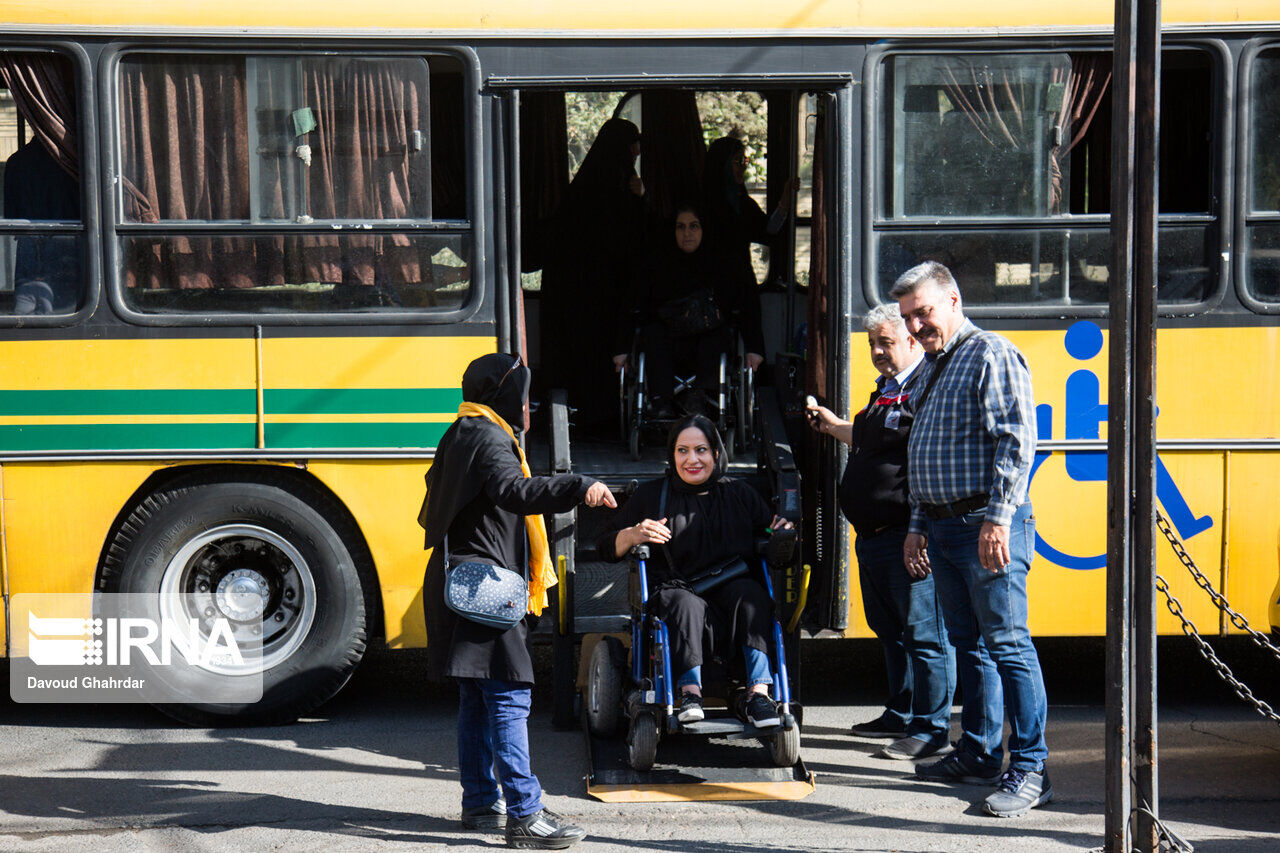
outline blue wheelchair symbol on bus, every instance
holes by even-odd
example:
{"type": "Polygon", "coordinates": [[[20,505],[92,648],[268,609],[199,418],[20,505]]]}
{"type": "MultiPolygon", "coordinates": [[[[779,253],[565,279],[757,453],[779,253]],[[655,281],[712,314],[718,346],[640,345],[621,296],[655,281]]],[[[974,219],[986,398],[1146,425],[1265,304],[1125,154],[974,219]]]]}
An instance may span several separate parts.
{"type": "MultiPolygon", "coordinates": [[[[1065,385],[1064,439],[1100,439],[1100,426],[1108,417],[1108,406],[1101,401],[1099,376],[1091,370],[1082,368],[1070,374],[1065,385]]],[[[1195,515],[1163,462],[1156,457],[1156,496],[1165,513],[1184,541],[1210,528],[1213,524],[1212,517],[1195,515]]],[[[1062,451],[1068,476],[1078,482],[1105,481],[1107,476],[1107,455],[1105,451],[1069,450],[1062,451]]],[[[1065,348],[1073,358],[1085,362],[1101,353],[1103,342],[1102,329],[1092,321],[1080,321],[1070,326],[1065,337],[1065,348]]],[[[1091,570],[1105,567],[1107,555],[1077,556],[1059,551],[1047,543],[1037,529],[1035,547],[1037,553],[1054,563],[1074,570],[1091,570]]],[[[1044,441],[1052,439],[1052,407],[1047,404],[1037,405],[1037,440],[1044,441]]],[[[1032,478],[1051,452],[1036,452],[1032,470],[1032,478]]]]}

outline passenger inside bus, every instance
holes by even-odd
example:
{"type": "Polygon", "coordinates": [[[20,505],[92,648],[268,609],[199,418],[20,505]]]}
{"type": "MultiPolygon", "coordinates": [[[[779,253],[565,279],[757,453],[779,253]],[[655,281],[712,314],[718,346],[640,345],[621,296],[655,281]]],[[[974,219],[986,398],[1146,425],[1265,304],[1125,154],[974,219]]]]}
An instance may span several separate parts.
{"type": "MultiPolygon", "coordinates": [[[[0,126],[15,131],[0,140],[0,148],[12,151],[3,165],[3,219],[41,223],[77,223],[81,220],[74,82],[69,62],[53,54],[4,52],[0,54],[0,84],[5,88],[0,104],[0,126]]],[[[5,313],[25,315],[69,314],[76,310],[82,288],[81,241],[77,234],[56,233],[17,232],[0,244],[0,260],[4,260],[3,288],[11,292],[12,303],[5,313]]]]}
{"type": "MultiPolygon", "coordinates": [[[[771,216],[767,216],[747,191],[745,184],[747,163],[746,148],[742,140],[732,137],[722,137],[710,143],[703,170],[705,227],[712,251],[721,258],[733,288],[744,292],[758,288],[751,261],[750,243],[767,243],[781,230],[794,203],[793,196],[796,184],[794,178],[787,182],[779,202],[771,216]]],[[[748,341],[746,359],[748,368],[757,369],[764,360],[763,343],[748,341]]]]}
{"type": "Polygon", "coordinates": [[[616,390],[608,368],[619,333],[618,325],[636,263],[640,257],[645,228],[645,187],[634,167],[640,148],[640,132],[633,123],[617,117],[605,122],[568,189],[562,206],[551,224],[542,279],[541,354],[544,367],[568,391],[570,403],[578,410],[576,423],[589,429],[603,426],[615,407],[616,390]]]}
{"type": "MultiPolygon", "coordinates": [[[[706,237],[699,208],[687,203],[677,206],[673,226],[674,240],[669,239],[650,251],[638,278],[634,294],[633,314],[639,338],[636,346],[645,353],[652,416],[663,419],[676,417],[675,370],[678,365],[695,367],[695,382],[679,402],[685,413],[718,417],[714,401],[718,391],[719,356],[733,351],[735,328],[744,338],[746,351],[756,354],[764,351],[759,292],[752,277],[750,287],[744,287],[742,277],[729,275],[727,259],[714,253],[706,237]]],[[[629,340],[613,359],[615,368],[622,369],[628,360],[629,340]]]]}

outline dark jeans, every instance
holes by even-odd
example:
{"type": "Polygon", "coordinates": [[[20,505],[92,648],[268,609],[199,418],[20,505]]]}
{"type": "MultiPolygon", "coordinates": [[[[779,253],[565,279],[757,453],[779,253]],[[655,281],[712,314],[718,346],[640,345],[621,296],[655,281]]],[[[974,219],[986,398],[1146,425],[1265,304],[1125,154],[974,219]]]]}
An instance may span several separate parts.
{"type": "Polygon", "coordinates": [[[519,819],[542,809],[540,783],[531,771],[527,724],[531,702],[531,690],[528,684],[486,679],[459,678],[458,683],[460,700],[458,724],[458,758],[463,795],[462,808],[467,809],[488,806],[498,799],[500,790],[507,800],[507,814],[519,819]]]}
{"type": "Polygon", "coordinates": [[[1011,768],[1035,772],[1042,768],[1048,753],[1045,738],[1047,699],[1038,656],[1027,625],[1027,578],[1034,545],[1034,519],[1028,502],[1016,511],[1010,529],[1011,565],[993,573],[981,567],[977,546],[985,509],[954,519],[928,520],[928,554],[949,636],[956,649],[957,670],[963,695],[961,746],[988,767],[999,767],[1002,760],[1003,721],[1007,712],[1011,729],[1008,741],[1011,768]]]}
{"type": "Polygon", "coordinates": [[[873,535],[859,535],[855,542],[864,612],[868,623],[883,645],[890,693],[884,716],[899,721],[910,736],[940,744],[948,740],[951,708],[956,683],[955,652],[948,639],[942,611],[936,596],[933,574],[921,579],[911,579],[903,563],[903,545],[907,531],[905,526],[890,528],[873,535]]]}
{"type": "Polygon", "coordinates": [[[717,394],[719,387],[719,363],[721,355],[732,351],[733,337],[730,329],[726,326],[695,336],[673,338],[663,322],[652,322],[642,328],[642,349],[645,353],[649,392],[652,398],[669,398],[673,395],[676,364],[692,364],[697,373],[695,387],[717,394]]]}

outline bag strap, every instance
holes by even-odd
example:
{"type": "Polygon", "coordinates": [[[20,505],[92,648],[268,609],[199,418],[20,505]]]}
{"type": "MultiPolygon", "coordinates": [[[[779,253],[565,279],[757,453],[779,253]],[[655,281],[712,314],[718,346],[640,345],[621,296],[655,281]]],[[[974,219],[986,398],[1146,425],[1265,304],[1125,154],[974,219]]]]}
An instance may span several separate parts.
{"type": "Polygon", "coordinates": [[[950,359],[968,339],[975,334],[975,329],[971,328],[956,339],[951,348],[946,351],[936,359],[934,368],[924,389],[912,409],[917,413],[922,413],[925,402],[934,386],[944,371],[950,359]]]}
{"type": "MultiPolygon", "coordinates": [[[[527,530],[523,530],[521,538],[523,545],[523,549],[524,556],[521,573],[527,584],[529,579],[529,542],[527,530]]],[[[447,575],[450,570],[448,542],[448,533],[446,532],[443,541],[443,547],[444,551],[443,558],[443,571],[447,575]]]]}

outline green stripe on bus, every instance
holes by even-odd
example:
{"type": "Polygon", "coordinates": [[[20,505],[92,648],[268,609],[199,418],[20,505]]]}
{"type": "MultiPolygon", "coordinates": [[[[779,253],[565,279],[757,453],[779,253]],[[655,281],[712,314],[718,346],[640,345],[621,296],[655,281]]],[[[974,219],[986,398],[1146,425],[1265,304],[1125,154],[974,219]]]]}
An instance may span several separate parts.
{"type": "Polygon", "coordinates": [[[455,414],[463,400],[460,388],[361,389],[264,389],[264,411],[268,414],[301,414],[446,413],[455,414]]]}
{"type": "Polygon", "coordinates": [[[254,415],[257,409],[255,389],[147,389],[125,390],[0,390],[0,416],[152,415],[210,415],[227,414],[254,415]]]}
{"type": "Polygon", "coordinates": [[[450,423],[269,423],[265,425],[265,444],[269,449],[295,448],[424,448],[437,446],[441,437],[450,423]]]}
{"type": "Polygon", "coordinates": [[[193,424],[65,424],[12,426],[0,424],[0,451],[60,451],[73,450],[96,451],[128,450],[233,449],[253,449],[256,445],[256,424],[197,423],[193,424]]]}

